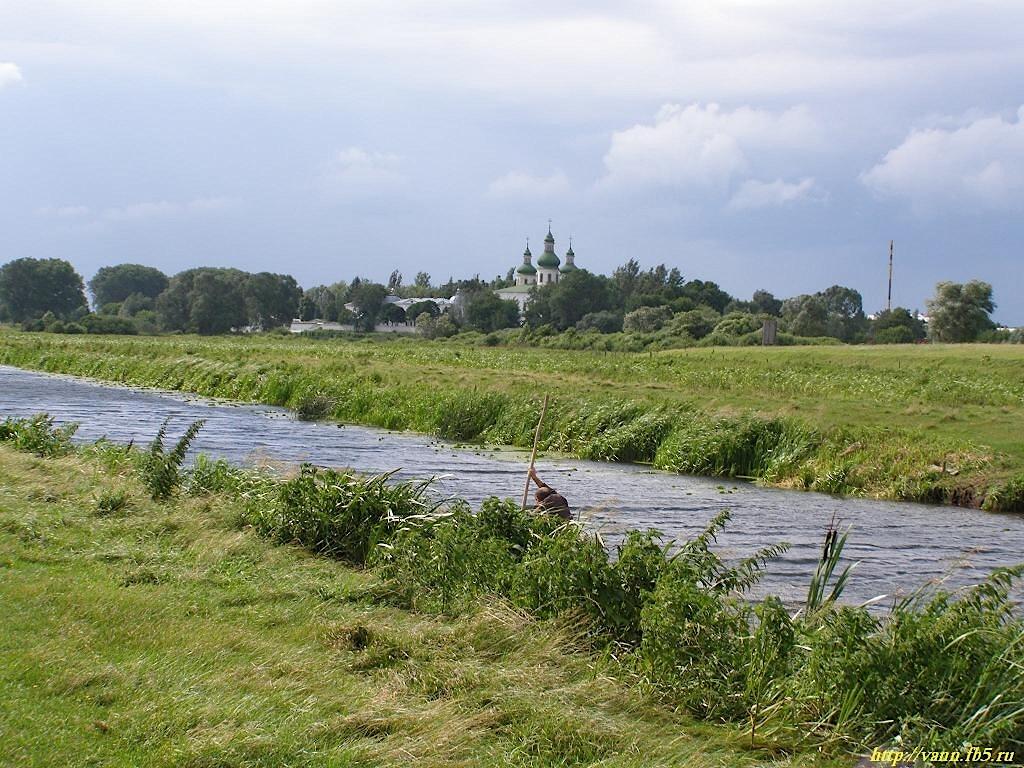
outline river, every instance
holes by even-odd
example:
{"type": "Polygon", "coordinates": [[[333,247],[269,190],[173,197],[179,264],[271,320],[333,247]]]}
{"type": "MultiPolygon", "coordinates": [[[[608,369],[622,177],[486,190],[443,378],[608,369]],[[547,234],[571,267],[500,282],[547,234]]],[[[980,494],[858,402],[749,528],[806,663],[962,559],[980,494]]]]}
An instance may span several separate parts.
{"type": "MultiPolygon", "coordinates": [[[[1024,516],[999,515],[971,509],[834,497],[820,494],[764,488],[744,482],[676,475],[641,466],[544,457],[536,464],[541,478],[565,495],[584,523],[612,544],[628,529],[656,528],[671,538],[683,539],[697,532],[721,509],[730,509],[734,517],[716,547],[727,558],[740,558],[767,544],[790,542],[790,550],[770,565],[757,593],[772,592],[792,604],[801,600],[820,551],[823,534],[833,516],[851,529],[846,556],[859,562],[843,597],[846,602],[864,601],[879,595],[901,595],[932,579],[945,579],[948,588],[976,582],[996,567],[1024,562],[1024,516]]],[[[175,439],[193,419],[207,420],[194,449],[241,464],[272,463],[291,465],[306,462],[372,473],[397,470],[400,478],[437,478],[434,487],[438,493],[462,497],[474,504],[491,495],[522,498],[527,458],[522,451],[459,447],[424,436],[348,425],[299,421],[283,409],[218,402],[175,393],[108,385],[71,377],[40,374],[0,365],[0,418],[47,412],[59,423],[78,422],[77,441],[93,441],[103,436],[118,442],[148,443],[166,417],[171,419],[170,436],[175,439]]]]}

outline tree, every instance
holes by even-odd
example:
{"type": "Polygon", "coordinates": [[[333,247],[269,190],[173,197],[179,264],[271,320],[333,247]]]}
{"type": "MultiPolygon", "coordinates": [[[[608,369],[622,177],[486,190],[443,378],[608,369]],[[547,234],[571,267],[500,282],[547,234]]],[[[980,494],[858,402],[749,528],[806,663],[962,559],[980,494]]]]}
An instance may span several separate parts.
{"type": "Polygon", "coordinates": [[[880,344],[910,343],[924,339],[926,335],[926,329],[923,321],[911,314],[906,308],[897,307],[890,310],[882,311],[876,316],[871,325],[872,342],[880,344]]]}
{"type": "Polygon", "coordinates": [[[929,336],[935,341],[955,343],[975,341],[981,333],[995,327],[989,315],[995,308],[992,286],[986,282],[973,280],[963,284],[948,282],[937,283],[935,296],[927,301],[929,336]]]}
{"type": "Polygon", "coordinates": [[[302,321],[306,322],[311,321],[317,318],[319,313],[316,302],[308,294],[304,294],[300,300],[298,306],[298,318],[302,321]]]}
{"type": "Polygon", "coordinates": [[[407,317],[411,318],[418,319],[422,313],[427,313],[432,317],[436,317],[441,314],[440,310],[436,302],[427,300],[416,302],[409,306],[406,311],[407,317]]]}
{"type": "Polygon", "coordinates": [[[169,281],[168,277],[158,269],[138,264],[122,264],[100,268],[88,284],[95,306],[100,307],[106,304],[123,301],[132,294],[137,294],[154,299],[167,288],[169,281]]]}
{"type": "Polygon", "coordinates": [[[195,277],[192,290],[190,316],[187,328],[204,335],[224,333],[246,324],[247,319],[243,289],[243,280],[241,274],[234,270],[202,269],[195,277]]]}
{"type": "Polygon", "coordinates": [[[429,274],[423,271],[421,271],[416,274],[414,281],[415,287],[421,289],[431,289],[431,278],[429,274]]]}
{"type": "Polygon", "coordinates": [[[313,316],[329,321],[337,321],[338,307],[337,299],[339,290],[347,293],[347,286],[340,284],[333,287],[322,285],[315,286],[304,292],[303,296],[311,302],[313,307],[313,316]]]}
{"type": "Polygon", "coordinates": [[[66,319],[83,314],[87,308],[82,279],[69,262],[59,259],[44,259],[22,258],[9,262],[0,268],[0,318],[18,322],[39,317],[49,311],[58,317],[66,319]]]}
{"type": "Polygon", "coordinates": [[[122,317],[133,317],[141,311],[153,310],[155,303],[154,299],[139,293],[134,293],[130,295],[121,303],[117,314],[122,317]]]}
{"type": "Polygon", "coordinates": [[[406,323],[407,318],[407,312],[396,304],[392,303],[385,303],[382,307],[379,317],[380,321],[392,324],[406,323]]]}
{"type": "Polygon", "coordinates": [[[536,290],[527,306],[526,317],[529,324],[534,328],[546,324],[551,324],[560,331],[576,325],[585,315],[614,308],[613,290],[607,277],[593,274],[583,269],[577,269],[562,276],[559,282],[546,285],[536,290]]]}
{"type": "Polygon", "coordinates": [[[487,333],[506,328],[519,326],[519,305],[514,301],[500,299],[493,291],[487,290],[471,295],[466,308],[466,324],[472,329],[487,333]]]}
{"type": "Polygon", "coordinates": [[[355,325],[357,330],[372,331],[377,324],[387,291],[385,286],[365,281],[353,282],[348,295],[349,300],[355,307],[355,325]]]}
{"type": "Polygon", "coordinates": [[[701,339],[710,334],[720,321],[721,317],[719,313],[709,306],[703,306],[684,312],[678,313],[667,323],[667,330],[673,335],[687,335],[696,340],[701,339]]]}
{"type": "Polygon", "coordinates": [[[179,273],[172,277],[166,290],[157,298],[156,309],[160,324],[166,330],[178,330],[208,334],[223,333],[246,324],[247,316],[245,297],[245,286],[249,275],[237,269],[205,268],[196,268],[179,273]]]}
{"type": "Polygon", "coordinates": [[[826,322],[826,335],[834,337],[846,342],[854,342],[863,341],[868,325],[862,306],[862,298],[859,292],[853,289],[837,285],[834,285],[819,294],[825,303],[827,317],[826,322]]]}
{"type": "Polygon", "coordinates": [[[777,317],[780,315],[782,307],[782,301],[774,297],[772,293],[759,289],[754,292],[750,303],[755,313],[765,314],[777,317]]]}
{"type": "Polygon", "coordinates": [[[581,319],[576,325],[577,330],[584,331],[595,330],[604,334],[621,332],[623,329],[623,316],[616,312],[611,310],[605,310],[603,311],[589,313],[581,318],[581,319]]]}
{"type": "Polygon", "coordinates": [[[798,336],[817,337],[826,335],[827,330],[828,314],[826,303],[819,294],[809,295],[805,294],[787,299],[783,302],[781,313],[784,325],[790,333],[798,336]]]}
{"type": "Polygon", "coordinates": [[[262,272],[247,276],[244,285],[243,292],[248,325],[264,328],[286,325],[291,321],[297,311],[302,292],[294,278],[289,275],[262,272]]]}
{"type": "Polygon", "coordinates": [[[387,286],[388,294],[395,294],[402,285],[402,275],[400,271],[396,269],[391,274],[387,286]]]}
{"type": "Polygon", "coordinates": [[[654,307],[642,306],[626,314],[623,320],[623,331],[628,332],[651,333],[661,329],[672,316],[671,310],[666,306],[654,307]]]}

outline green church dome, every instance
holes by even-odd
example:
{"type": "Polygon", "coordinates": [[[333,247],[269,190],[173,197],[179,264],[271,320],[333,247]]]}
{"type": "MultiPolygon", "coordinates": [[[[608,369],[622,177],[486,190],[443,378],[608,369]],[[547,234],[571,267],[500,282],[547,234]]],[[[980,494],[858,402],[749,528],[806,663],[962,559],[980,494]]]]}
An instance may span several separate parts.
{"type": "Polygon", "coordinates": [[[523,263],[517,268],[516,273],[526,275],[535,275],[537,272],[536,268],[530,263],[523,263]]]}
{"type": "Polygon", "coordinates": [[[560,260],[554,252],[545,251],[538,259],[537,264],[539,267],[550,268],[558,268],[560,264],[560,260]]]}

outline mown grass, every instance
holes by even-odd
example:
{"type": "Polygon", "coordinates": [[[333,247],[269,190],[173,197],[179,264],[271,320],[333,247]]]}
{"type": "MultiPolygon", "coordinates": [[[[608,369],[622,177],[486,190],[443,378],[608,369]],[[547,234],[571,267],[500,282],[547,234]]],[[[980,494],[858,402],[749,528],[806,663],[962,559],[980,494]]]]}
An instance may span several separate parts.
{"type": "Polygon", "coordinates": [[[766,484],[864,496],[986,506],[1003,512],[1024,510],[1024,445],[1017,426],[1024,417],[1024,349],[1009,345],[688,349],[649,354],[476,347],[420,340],[199,337],[130,338],[64,337],[0,332],[0,363],[293,408],[302,416],[432,433],[449,439],[529,446],[542,393],[554,398],[542,436],[542,447],[588,458],[652,462],[665,469],[753,478],[766,484]]]}
{"type": "MultiPolygon", "coordinates": [[[[656,702],[624,682],[613,664],[584,650],[573,623],[537,620],[499,600],[490,600],[456,617],[406,611],[381,598],[381,582],[372,574],[293,546],[277,546],[241,523],[241,502],[227,493],[154,502],[129,465],[113,450],[45,459],[0,446],[0,687],[0,765],[11,766],[456,766],[841,765],[809,750],[787,757],[749,748],[740,729],[703,725],[656,702]]],[[[219,472],[207,465],[204,484],[219,472]]]]}

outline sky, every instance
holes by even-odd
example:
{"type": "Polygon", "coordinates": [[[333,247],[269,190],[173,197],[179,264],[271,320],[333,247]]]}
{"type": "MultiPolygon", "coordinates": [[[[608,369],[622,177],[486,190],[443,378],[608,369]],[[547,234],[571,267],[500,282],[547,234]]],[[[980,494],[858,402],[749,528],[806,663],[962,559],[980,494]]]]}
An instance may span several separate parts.
{"type": "Polygon", "coordinates": [[[419,270],[435,278],[503,275],[520,262],[527,237],[536,255],[550,220],[560,256],[571,238],[578,266],[607,274],[629,259],[678,267],[686,277],[713,280],[741,299],[762,288],[784,297],[844,284],[861,291],[868,313],[885,307],[890,239],[895,241],[893,304],[923,311],[937,281],[981,279],[993,284],[999,322],[1024,326],[1024,44],[1024,4],[1016,0],[965,2],[773,0],[564,2],[451,0],[264,0],[260,2],[103,0],[0,0],[0,264],[18,257],[67,258],[87,281],[100,266],[128,262],[153,265],[170,274],[199,264],[290,273],[305,287],[361,276],[383,281],[397,268],[409,283],[419,270]]]}

